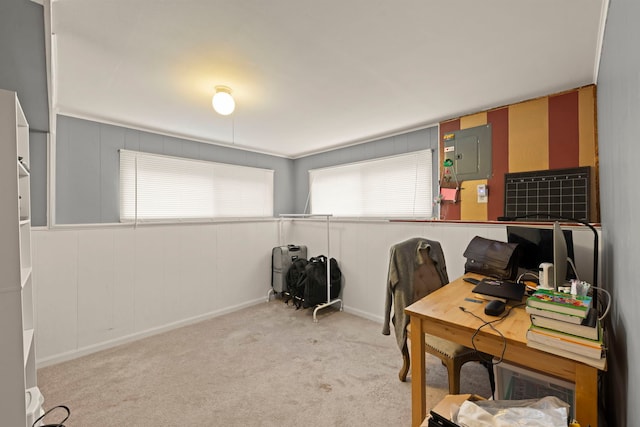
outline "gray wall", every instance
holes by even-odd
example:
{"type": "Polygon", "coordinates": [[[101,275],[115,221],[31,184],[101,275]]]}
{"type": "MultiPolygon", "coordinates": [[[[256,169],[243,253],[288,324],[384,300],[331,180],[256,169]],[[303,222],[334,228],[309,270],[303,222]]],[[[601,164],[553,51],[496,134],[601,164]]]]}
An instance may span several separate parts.
{"type": "Polygon", "coordinates": [[[43,7],[29,0],[1,0],[0,8],[0,88],[17,92],[22,107],[30,127],[31,169],[31,197],[32,225],[46,225],[47,187],[46,174],[47,133],[49,129],[49,113],[47,92],[44,27],[44,12],[43,7]]]}
{"type": "MultiPolygon", "coordinates": [[[[175,138],[137,130],[59,115],[57,119],[56,163],[56,224],[119,223],[119,164],[118,149],[127,149],[225,163],[274,169],[274,214],[303,213],[308,191],[308,169],[376,158],[428,148],[438,149],[438,127],[425,129],[294,160],[175,138]]],[[[437,186],[437,154],[434,158],[434,186],[437,186]]]]}
{"type": "Polygon", "coordinates": [[[48,134],[40,132],[30,132],[30,138],[31,188],[31,218],[32,226],[47,226],[47,194],[48,190],[47,185],[48,157],[48,134]]]}
{"type": "Polygon", "coordinates": [[[293,160],[215,145],[197,142],[64,116],[57,116],[56,164],[56,224],[66,224],[119,223],[119,148],[174,156],[270,169],[274,169],[274,214],[289,213],[293,208],[293,196],[290,190],[292,164],[293,160]]]}
{"type": "Polygon", "coordinates": [[[637,273],[633,267],[640,259],[640,223],[637,216],[640,211],[640,200],[637,196],[637,162],[640,158],[640,145],[637,140],[640,132],[640,56],[638,52],[640,4],[637,0],[611,0],[607,20],[602,54],[597,85],[601,213],[604,247],[604,285],[613,294],[613,306],[608,327],[609,359],[605,394],[610,427],[640,426],[640,342],[636,328],[640,323],[640,286],[637,273]]]}
{"type": "Polygon", "coordinates": [[[45,55],[44,20],[44,12],[43,7],[29,0],[1,0],[0,5],[0,85],[3,89],[16,91],[31,129],[47,131],[49,127],[45,55]]]}
{"type": "Polygon", "coordinates": [[[434,150],[433,161],[433,175],[432,180],[434,188],[433,195],[437,194],[438,172],[438,143],[439,139],[437,126],[424,129],[365,143],[326,152],[297,159],[294,164],[294,173],[295,211],[290,213],[305,213],[305,206],[307,201],[309,188],[308,175],[308,170],[313,169],[360,161],[367,160],[430,148],[434,150]]]}

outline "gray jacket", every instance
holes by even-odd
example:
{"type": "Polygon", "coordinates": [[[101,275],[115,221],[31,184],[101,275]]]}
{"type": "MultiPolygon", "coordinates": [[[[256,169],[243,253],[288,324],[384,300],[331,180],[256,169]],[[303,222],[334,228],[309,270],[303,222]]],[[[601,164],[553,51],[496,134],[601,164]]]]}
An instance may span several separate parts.
{"type": "Polygon", "coordinates": [[[403,312],[406,307],[434,290],[449,283],[443,251],[439,242],[420,238],[413,238],[392,246],[390,252],[385,309],[385,317],[382,334],[390,336],[390,320],[393,324],[398,345],[401,351],[407,342],[406,329],[410,318],[403,312]],[[394,308],[393,315],[391,318],[391,310],[392,304],[394,308]]]}

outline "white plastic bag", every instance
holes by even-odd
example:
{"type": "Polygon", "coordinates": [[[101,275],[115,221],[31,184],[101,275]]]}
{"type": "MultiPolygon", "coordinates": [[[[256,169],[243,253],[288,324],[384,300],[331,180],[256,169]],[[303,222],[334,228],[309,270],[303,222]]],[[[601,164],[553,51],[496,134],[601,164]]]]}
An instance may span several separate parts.
{"type": "Polygon", "coordinates": [[[568,423],[568,417],[569,405],[553,395],[538,399],[518,400],[504,400],[464,401],[453,420],[462,427],[511,427],[515,426],[538,427],[566,427],[568,423]]]}

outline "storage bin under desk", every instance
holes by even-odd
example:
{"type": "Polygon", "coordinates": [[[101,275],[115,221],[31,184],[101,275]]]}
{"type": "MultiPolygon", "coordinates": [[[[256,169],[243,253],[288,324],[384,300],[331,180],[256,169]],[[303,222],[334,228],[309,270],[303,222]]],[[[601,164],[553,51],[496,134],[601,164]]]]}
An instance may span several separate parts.
{"type": "Polygon", "coordinates": [[[554,396],[569,404],[570,408],[569,419],[573,419],[574,415],[575,401],[575,384],[570,382],[537,372],[529,369],[505,362],[494,365],[495,387],[495,400],[517,400],[541,398],[547,396],[554,396]]]}

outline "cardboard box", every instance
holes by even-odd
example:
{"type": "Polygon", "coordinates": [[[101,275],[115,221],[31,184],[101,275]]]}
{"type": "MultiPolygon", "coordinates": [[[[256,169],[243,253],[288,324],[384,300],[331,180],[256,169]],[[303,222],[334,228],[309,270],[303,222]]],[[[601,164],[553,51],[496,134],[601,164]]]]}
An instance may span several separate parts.
{"type": "MultiPolygon", "coordinates": [[[[485,400],[483,397],[473,394],[459,394],[457,395],[447,395],[433,408],[431,410],[447,420],[451,420],[451,412],[452,408],[459,407],[464,401],[468,400],[472,401],[485,400]]],[[[420,426],[423,427],[428,427],[439,426],[440,424],[429,423],[431,417],[428,415],[420,426]]]]}

